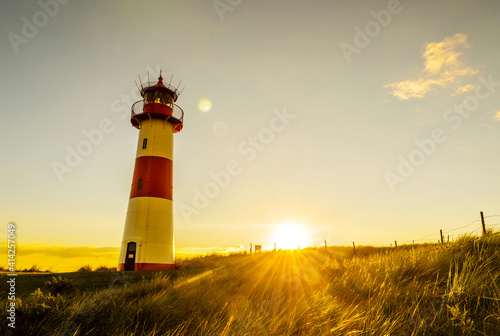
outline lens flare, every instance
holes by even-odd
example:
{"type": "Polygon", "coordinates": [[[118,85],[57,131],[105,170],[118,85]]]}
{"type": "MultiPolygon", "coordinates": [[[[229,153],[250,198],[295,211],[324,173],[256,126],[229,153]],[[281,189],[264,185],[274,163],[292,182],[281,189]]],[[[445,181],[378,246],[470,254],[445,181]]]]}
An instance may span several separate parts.
{"type": "Polygon", "coordinates": [[[218,121],[213,124],[213,133],[217,136],[221,137],[226,135],[227,133],[227,127],[225,123],[221,121],[218,121]]]}
{"type": "Polygon", "coordinates": [[[212,102],[208,99],[204,98],[204,99],[199,100],[198,104],[198,108],[200,111],[201,112],[205,113],[210,111],[212,107],[212,102]]]}

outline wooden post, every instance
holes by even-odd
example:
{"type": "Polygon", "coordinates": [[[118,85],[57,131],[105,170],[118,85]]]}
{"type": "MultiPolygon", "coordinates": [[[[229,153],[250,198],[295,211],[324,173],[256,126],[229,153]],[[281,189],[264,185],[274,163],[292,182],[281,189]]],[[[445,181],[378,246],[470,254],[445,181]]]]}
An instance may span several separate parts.
{"type": "Polygon", "coordinates": [[[481,211],[480,213],[481,217],[482,227],[482,231],[483,237],[487,235],[486,230],[484,218],[483,212],[481,211]]]}
{"type": "Polygon", "coordinates": [[[443,233],[441,229],[440,230],[441,244],[444,244],[443,233]]]}
{"type": "Polygon", "coordinates": [[[448,234],[447,239],[448,244],[450,240],[450,236],[448,234]]]}
{"type": "Polygon", "coordinates": [[[395,245],[396,250],[397,248],[397,241],[394,241],[395,245]]]}
{"type": "Polygon", "coordinates": [[[252,243],[250,243],[250,255],[252,252],[252,243]]]}
{"type": "Polygon", "coordinates": [[[327,248],[327,242],[328,241],[324,240],[325,248],[327,248]]]}
{"type": "Polygon", "coordinates": [[[355,256],[356,255],[356,251],[355,242],[353,242],[353,255],[355,256]]]}
{"type": "Polygon", "coordinates": [[[413,244],[414,246],[415,242],[413,239],[413,244]]]}

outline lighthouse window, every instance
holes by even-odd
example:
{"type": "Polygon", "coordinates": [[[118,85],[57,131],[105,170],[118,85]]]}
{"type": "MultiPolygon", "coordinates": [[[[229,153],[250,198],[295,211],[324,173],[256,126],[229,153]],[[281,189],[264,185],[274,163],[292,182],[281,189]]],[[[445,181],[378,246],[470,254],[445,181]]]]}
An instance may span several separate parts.
{"type": "Polygon", "coordinates": [[[142,149],[146,149],[147,145],[147,138],[144,138],[143,140],[142,149]]]}
{"type": "Polygon", "coordinates": [[[145,104],[154,103],[169,104],[173,103],[174,99],[173,98],[169,93],[162,91],[157,90],[159,91],[151,91],[146,93],[145,98],[145,104]]]}
{"type": "Polygon", "coordinates": [[[139,178],[137,188],[137,190],[141,190],[142,188],[142,180],[143,182],[142,178],[139,178]]]}
{"type": "Polygon", "coordinates": [[[173,103],[173,97],[171,95],[166,92],[162,92],[161,97],[162,103],[166,104],[170,104],[173,103]]]}

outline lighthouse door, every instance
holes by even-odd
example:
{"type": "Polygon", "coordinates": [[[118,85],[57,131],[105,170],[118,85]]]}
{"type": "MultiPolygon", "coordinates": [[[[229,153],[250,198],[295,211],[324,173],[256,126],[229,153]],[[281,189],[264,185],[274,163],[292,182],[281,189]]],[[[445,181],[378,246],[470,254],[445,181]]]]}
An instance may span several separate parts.
{"type": "Polygon", "coordinates": [[[129,242],[127,246],[126,258],[125,259],[124,271],[134,271],[135,269],[135,265],[136,247],[136,243],[134,242],[129,242]]]}

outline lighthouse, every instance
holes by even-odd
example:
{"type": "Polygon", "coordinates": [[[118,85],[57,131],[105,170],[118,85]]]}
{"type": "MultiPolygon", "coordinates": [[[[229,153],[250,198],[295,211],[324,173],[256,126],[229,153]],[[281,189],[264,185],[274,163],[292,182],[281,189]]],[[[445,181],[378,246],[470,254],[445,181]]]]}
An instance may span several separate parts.
{"type": "Polygon", "coordinates": [[[174,104],[180,93],[174,86],[164,83],[161,73],[157,83],[149,82],[141,84],[139,90],[143,100],[138,101],[132,105],[131,118],[131,125],[139,130],[139,134],[133,176],[120,253],[118,270],[123,271],[158,270],[175,269],[175,256],[173,222],[173,135],[181,130],[183,126],[183,112],[181,108],[174,104]]]}

